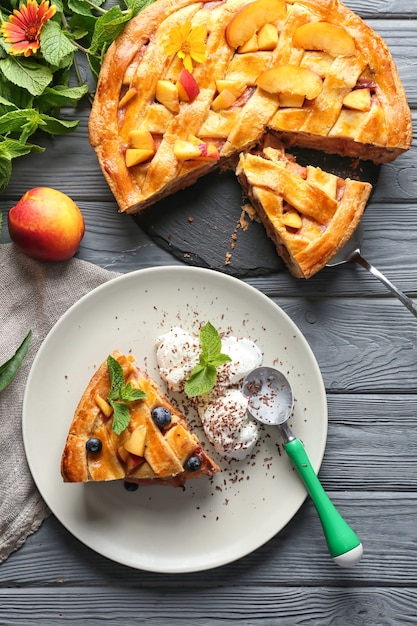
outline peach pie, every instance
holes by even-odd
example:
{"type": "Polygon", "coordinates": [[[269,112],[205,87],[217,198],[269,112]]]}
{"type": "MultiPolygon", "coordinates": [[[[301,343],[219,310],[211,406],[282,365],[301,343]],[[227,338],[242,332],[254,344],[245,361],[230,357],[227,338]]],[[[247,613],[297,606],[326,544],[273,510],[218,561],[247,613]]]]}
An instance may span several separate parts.
{"type": "Polygon", "coordinates": [[[65,482],[108,481],[122,479],[128,484],[150,485],[155,484],[182,486],[187,479],[203,476],[211,476],[220,469],[203,449],[196,435],[191,432],[183,415],[173,407],[159,389],[155,381],[137,367],[134,357],[115,351],[98,369],[91,379],[77,406],[62,455],[61,472],[65,482]]]}
{"type": "Polygon", "coordinates": [[[103,62],[89,124],[89,135],[104,175],[122,212],[139,213],[157,201],[189,185],[214,168],[235,168],[238,156],[260,143],[265,133],[272,133],[289,147],[293,145],[380,163],[391,161],[410,147],[412,137],[411,116],[403,86],[386,43],[359,17],[337,0],[210,0],[199,2],[192,0],[157,0],[133,18],[110,48],[103,62]]]}

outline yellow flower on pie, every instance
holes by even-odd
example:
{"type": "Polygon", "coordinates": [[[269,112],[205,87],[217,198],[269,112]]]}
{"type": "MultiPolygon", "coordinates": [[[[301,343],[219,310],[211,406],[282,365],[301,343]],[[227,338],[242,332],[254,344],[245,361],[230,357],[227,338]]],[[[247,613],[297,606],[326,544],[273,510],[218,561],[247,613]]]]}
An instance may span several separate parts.
{"type": "Polygon", "coordinates": [[[207,30],[204,25],[197,26],[192,28],[191,23],[188,21],[183,24],[173,27],[169,36],[169,41],[165,48],[165,53],[169,56],[176,54],[183,62],[184,66],[189,72],[193,72],[193,61],[197,63],[202,63],[207,60],[206,47],[206,41],[207,30]]]}
{"type": "Polygon", "coordinates": [[[8,21],[3,21],[1,28],[1,33],[6,43],[12,44],[8,50],[9,54],[29,56],[36,53],[40,47],[40,36],[42,28],[45,22],[56,14],[56,5],[49,6],[49,0],[42,0],[39,6],[36,0],[27,0],[27,4],[21,4],[18,10],[16,8],[10,16],[8,21]]]}

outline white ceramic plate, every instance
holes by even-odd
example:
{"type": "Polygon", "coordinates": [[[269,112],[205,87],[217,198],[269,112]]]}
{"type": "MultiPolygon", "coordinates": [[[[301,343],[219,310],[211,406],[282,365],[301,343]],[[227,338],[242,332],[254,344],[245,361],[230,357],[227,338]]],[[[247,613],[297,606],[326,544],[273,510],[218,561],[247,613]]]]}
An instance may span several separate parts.
{"type": "Polygon", "coordinates": [[[246,555],[268,541],[290,521],[305,499],[306,492],[280,445],[278,429],[266,429],[252,459],[239,462],[227,461],[213,454],[223,470],[211,480],[204,478],[189,481],[185,490],[166,487],[143,487],[134,492],[126,492],[121,481],[109,483],[64,484],[60,474],[60,461],[70,423],[78,401],[95,369],[116,347],[123,352],[132,351],[138,362],[159,382],[154,343],[157,337],[175,324],[198,333],[199,324],[210,321],[220,332],[253,339],[264,353],[264,364],[278,367],[287,375],[294,389],[295,407],[291,424],[307,448],[313,466],[317,472],[323,457],[327,434],[327,403],[321,373],[310,347],[297,327],[283,311],[259,291],[239,280],[214,271],[198,268],[170,266],[136,271],[117,278],[95,289],[72,306],[48,334],[33,363],[25,394],[23,412],[23,435],[28,462],[39,491],[55,516],[79,540],[97,552],[119,563],[150,571],[172,573],[199,571],[226,564],[246,555]]]}

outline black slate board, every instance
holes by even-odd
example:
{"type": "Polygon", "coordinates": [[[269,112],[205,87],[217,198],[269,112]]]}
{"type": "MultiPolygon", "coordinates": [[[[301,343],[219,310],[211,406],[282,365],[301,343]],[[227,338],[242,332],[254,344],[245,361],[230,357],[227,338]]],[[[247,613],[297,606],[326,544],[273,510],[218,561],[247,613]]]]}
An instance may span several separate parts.
{"type": "MultiPolygon", "coordinates": [[[[154,205],[142,215],[134,216],[134,220],[158,245],[168,250],[177,258],[191,265],[213,269],[239,277],[258,276],[283,271],[285,267],[263,227],[259,222],[251,220],[244,212],[242,222],[242,207],[246,202],[234,172],[223,172],[215,171],[201,178],[197,183],[154,205]]],[[[378,178],[380,167],[371,162],[325,154],[312,150],[290,149],[301,165],[312,164],[345,178],[349,177],[369,182],[375,186],[378,178]]]]}

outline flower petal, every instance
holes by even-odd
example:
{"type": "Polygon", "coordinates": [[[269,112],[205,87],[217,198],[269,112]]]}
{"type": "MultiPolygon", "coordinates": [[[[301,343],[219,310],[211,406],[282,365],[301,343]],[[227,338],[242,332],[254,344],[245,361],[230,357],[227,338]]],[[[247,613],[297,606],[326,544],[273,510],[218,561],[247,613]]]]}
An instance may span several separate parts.
{"type": "Polygon", "coordinates": [[[185,55],[183,61],[184,66],[191,74],[193,71],[193,66],[192,59],[190,55],[185,55]]]}
{"type": "Polygon", "coordinates": [[[182,24],[178,26],[178,28],[180,32],[182,41],[187,41],[190,33],[191,25],[189,21],[187,21],[182,24]]]}
{"type": "Polygon", "coordinates": [[[188,40],[192,45],[200,43],[205,44],[205,40],[207,35],[207,29],[205,25],[201,25],[193,28],[190,32],[188,38],[188,40]]]}
{"type": "Polygon", "coordinates": [[[207,61],[207,56],[205,53],[203,54],[196,53],[193,49],[190,53],[191,56],[194,61],[198,63],[203,63],[207,61]]]}

